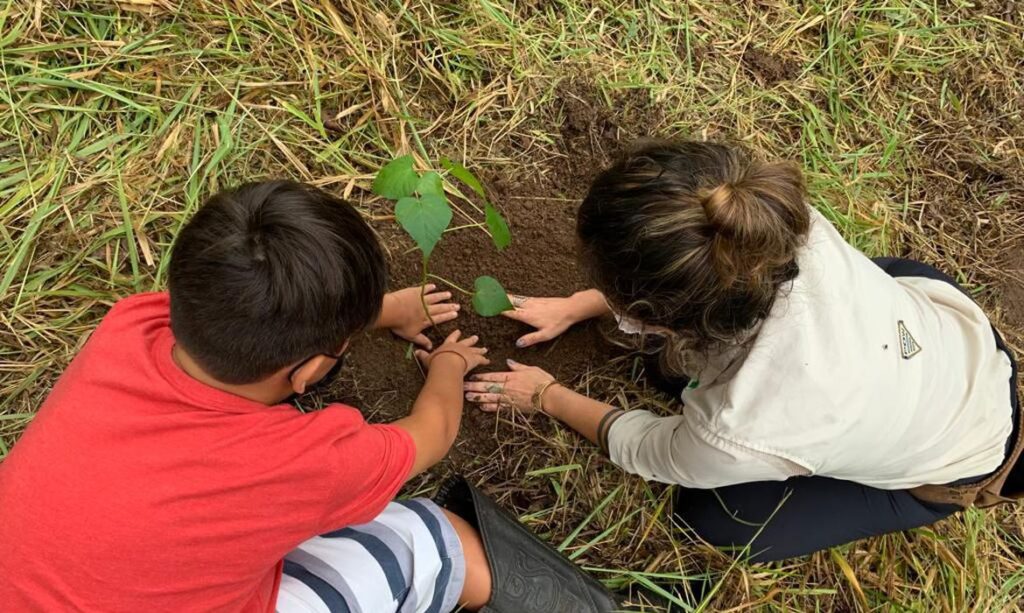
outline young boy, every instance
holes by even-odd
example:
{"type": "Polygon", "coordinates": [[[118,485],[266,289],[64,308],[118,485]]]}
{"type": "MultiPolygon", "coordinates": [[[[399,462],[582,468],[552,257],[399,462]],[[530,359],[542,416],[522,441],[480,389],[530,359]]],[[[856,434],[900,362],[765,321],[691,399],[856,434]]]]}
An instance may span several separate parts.
{"type": "MultiPolygon", "coordinates": [[[[351,206],[307,185],[278,181],[248,185],[213,197],[181,232],[172,255],[168,293],[141,294],[117,302],[66,371],[0,470],[0,596],[4,611],[364,611],[447,611],[459,604],[478,609],[491,597],[491,576],[476,529],[428,500],[391,501],[405,482],[445,457],[460,427],[463,375],[487,361],[476,337],[462,338],[457,331],[433,352],[416,352],[430,374],[408,417],[386,425],[368,425],[358,410],[338,404],[304,415],[284,401],[320,380],[338,364],[351,336],[368,327],[386,328],[430,350],[419,287],[386,294],[386,259],[371,230],[351,206]]],[[[429,288],[425,297],[434,323],[455,319],[459,307],[449,301],[450,294],[429,288]]]]}

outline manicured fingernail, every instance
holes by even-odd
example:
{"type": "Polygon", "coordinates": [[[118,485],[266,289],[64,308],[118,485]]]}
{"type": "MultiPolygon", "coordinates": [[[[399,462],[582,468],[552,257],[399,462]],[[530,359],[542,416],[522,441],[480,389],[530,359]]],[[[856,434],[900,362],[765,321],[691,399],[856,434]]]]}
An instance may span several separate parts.
{"type": "Polygon", "coordinates": [[[526,344],[524,339],[521,338],[516,341],[516,346],[521,348],[525,346],[525,344],[526,344]]]}
{"type": "Polygon", "coordinates": [[[509,364],[518,365],[518,362],[515,361],[511,359],[507,359],[507,363],[509,364]]]}

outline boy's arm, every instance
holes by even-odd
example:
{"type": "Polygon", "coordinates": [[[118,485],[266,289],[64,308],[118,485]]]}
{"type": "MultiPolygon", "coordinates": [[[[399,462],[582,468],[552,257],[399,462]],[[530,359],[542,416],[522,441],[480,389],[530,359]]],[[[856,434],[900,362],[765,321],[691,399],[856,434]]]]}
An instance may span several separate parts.
{"type": "Polygon", "coordinates": [[[432,349],[432,343],[423,331],[432,325],[450,321],[457,318],[461,305],[450,302],[452,296],[451,292],[437,292],[435,285],[429,284],[423,287],[417,286],[393,292],[387,293],[384,297],[380,315],[374,325],[374,329],[390,329],[395,335],[428,349],[432,349]]]}
{"type": "Polygon", "coordinates": [[[409,478],[419,474],[436,464],[446,456],[458,434],[463,410],[463,381],[466,374],[477,366],[489,364],[485,356],[487,349],[476,346],[477,337],[473,336],[460,340],[460,331],[455,331],[432,355],[420,350],[416,354],[428,369],[427,379],[408,416],[392,423],[409,433],[416,447],[416,455],[409,478]]]}

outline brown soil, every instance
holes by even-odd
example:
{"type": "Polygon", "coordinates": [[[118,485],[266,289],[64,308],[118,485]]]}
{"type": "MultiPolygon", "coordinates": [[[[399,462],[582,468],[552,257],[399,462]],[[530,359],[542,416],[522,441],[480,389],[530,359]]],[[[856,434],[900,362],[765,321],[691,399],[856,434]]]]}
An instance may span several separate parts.
{"type": "Polygon", "coordinates": [[[800,67],[797,62],[774,55],[756,47],[751,46],[743,53],[743,63],[752,74],[761,82],[769,85],[781,81],[793,79],[799,74],[800,67]]]}
{"type": "Polygon", "coordinates": [[[1000,284],[999,304],[1003,314],[1003,319],[1006,325],[1017,330],[1024,330],[1024,241],[1009,251],[1005,263],[1001,268],[1006,272],[1000,284]]]}

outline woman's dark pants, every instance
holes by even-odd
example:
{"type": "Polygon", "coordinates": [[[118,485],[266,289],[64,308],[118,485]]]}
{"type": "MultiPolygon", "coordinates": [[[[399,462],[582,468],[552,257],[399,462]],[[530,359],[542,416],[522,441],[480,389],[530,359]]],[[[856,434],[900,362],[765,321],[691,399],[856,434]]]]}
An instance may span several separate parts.
{"type": "MultiPolygon", "coordinates": [[[[712,545],[741,552],[749,545],[749,550],[744,555],[753,561],[768,561],[800,556],[856,540],[931,524],[958,511],[958,506],[932,504],[919,501],[907,491],[882,490],[852,482],[816,476],[794,478],[779,482],[755,482],[707,490],[681,488],[676,491],[675,517],[712,545]]],[[[952,279],[930,266],[909,260],[880,258],[874,261],[891,276],[918,276],[942,280],[956,286],[952,279]]],[[[1024,462],[1019,462],[1004,491],[1024,485],[1024,462]]],[[[1019,410],[1015,387],[1016,364],[1010,392],[1015,416],[1019,410]]],[[[1011,356],[1000,337],[996,334],[997,346],[1011,356]]],[[[1015,440],[1016,429],[1009,440],[1015,440]]]]}

